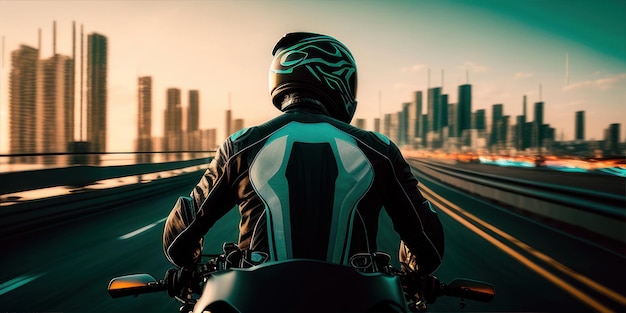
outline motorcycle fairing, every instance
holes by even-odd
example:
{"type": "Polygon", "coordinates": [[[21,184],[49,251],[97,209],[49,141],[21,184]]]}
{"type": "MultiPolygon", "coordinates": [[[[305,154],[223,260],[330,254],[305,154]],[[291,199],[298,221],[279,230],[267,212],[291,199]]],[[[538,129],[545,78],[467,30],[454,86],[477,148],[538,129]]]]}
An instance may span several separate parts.
{"type": "Polygon", "coordinates": [[[397,276],[381,273],[361,273],[350,267],[316,260],[294,259],[265,263],[251,268],[239,269],[232,269],[212,274],[206,283],[203,292],[194,309],[194,313],[208,311],[217,308],[228,308],[227,312],[340,312],[408,312],[400,281],[397,276]]]}

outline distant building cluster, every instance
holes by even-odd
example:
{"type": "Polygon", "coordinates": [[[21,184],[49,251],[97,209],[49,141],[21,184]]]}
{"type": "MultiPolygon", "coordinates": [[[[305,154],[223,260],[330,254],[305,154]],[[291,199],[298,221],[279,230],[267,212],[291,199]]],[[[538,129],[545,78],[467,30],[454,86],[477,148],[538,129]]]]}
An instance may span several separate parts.
{"type": "MultiPolygon", "coordinates": [[[[10,163],[35,164],[99,164],[102,153],[106,152],[107,130],[107,106],[108,42],[106,37],[97,33],[88,34],[86,49],[83,45],[84,37],[81,26],[79,55],[81,60],[76,60],[76,27],[73,23],[72,38],[72,56],[67,56],[56,53],[56,22],[53,23],[53,55],[48,58],[41,58],[41,31],[39,35],[39,44],[38,48],[22,45],[11,53],[11,68],[9,76],[9,145],[10,163]],[[80,78],[76,81],[77,65],[80,78]],[[79,112],[80,116],[76,117],[74,112],[79,112]]],[[[142,163],[153,162],[154,152],[175,152],[175,155],[167,155],[166,159],[171,159],[184,152],[212,151],[217,148],[217,129],[200,129],[200,95],[198,90],[188,90],[188,106],[183,108],[180,88],[170,88],[166,89],[166,107],[163,113],[164,129],[162,138],[152,134],[153,98],[153,78],[149,76],[138,77],[138,98],[137,135],[135,142],[136,161],[142,163]],[[182,122],[184,111],[186,123],[182,122]]],[[[244,127],[244,119],[232,119],[230,108],[226,113],[226,133],[230,134],[244,127]]]]}
{"type": "MultiPolygon", "coordinates": [[[[83,32],[81,25],[80,42],[80,61],[76,60],[76,27],[73,23],[72,56],[67,56],[56,53],[56,23],[54,23],[53,55],[47,58],[41,57],[41,31],[38,48],[22,45],[11,53],[11,68],[9,78],[9,150],[11,163],[97,164],[106,150],[107,130],[107,104],[108,38],[98,33],[87,34],[86,60],[84,60],[83,32]],[[80,78],[76,83],[77,64],[80,78]],[[76,119],[75,111],[81,115],[76,119]],[[78,100],[79,110],[75,109],[78,100]]],[[[373,130],[385,134],[402,148],[436,150],[453,153],[473,152],[505,155],[518,154],[560,154],[585,156],[606,155],[624,155],[624,145],[621,141],[621,124],[611,124],[605,129],[603,141],[588,141],[585,137],[585,111],[577,111],[574,116],[575,140],[568,142],[557,140],[554,128],[544,122],[544,101],[534,102],[532,109],[532,119],[527,114],[527,101],[524,95],[522,114],[513,118],[504,114],[504,104],[493,104],[489,123],[485,109],[472,111],[472,84],[458,85],[458,98],[455,103],[438,87],[428,88],[426,92],[414,91],[411,101],[402,104],[400,110],[374,119],[373,130]]],[[[210,151],[217,149],[217,129],[200,129],[200,95],[198,90],[189,90],[187,94],[187,106],[183,108],[182,91],[178,88],[167,88],[166,93],[166,107],[163,113],[164,130],[162,138],[152,134],[153,102],[153,81],[151,76],[138,77],[138,99],[137,136],[135,141],[136,161],[141,163],[152,162],[154,152],[172,152],[176,153],[210,151]]],[[[244,127],[244,119],[233,118],[229,105],[225,118],[225,134],[229,135],[244,127]]],[[[355,126],[366,129],[365,119],[354,119],[355,126]]]]}
{"type": "MultiPolygon", "coordinates": [[[[557,140],[554,128],[544,122],[544,101],[534,102],[531,120],[527,114],[527,98],[523,96],[522,107],[522,115],[516,116],[514,120],[509,116],[504,114],[504,104],[492,104],[490,124],[487,121],[485,109],[472,111],[472,84],[463,84],[458,87],[458,98],[456,103],[451,102],[447,94],[443,94],[441,86],[427,89],[425,97],[423,91],[415,91],[410,102],[402,103],[400,112],[383,114],[382,118],[375,118],[373,130],[381,133],[387,136],[402,148],[417,150],[421,149],[434,150],[450,153],[468,153],[509,155],[522,154],[534,155],[541,154],[576,155],[581,156],[615,156],[624,155],[624,144],[620,140],[621,124],[610,124],[604,132],[603,141],[587,141],[585,137],[585,111],[579,111],[574,114],[575,140],[567,142],[557,140]],[[422,113],[425,108],[427,113],[422,113]]],[[[357,127],[366,128],[366,120],[357,118],[354,123],[357,127]]]]}
{"type": "Polygon", "coordinates": [[[217,136],[215,128],[209,129],[200,129],[199,125],[200,109],[200,96],[198,90],[189,90],[187,99],[189,104],[186,108],[182,106],[181,88],[167,88],[166,93],[166,107],[163,113],[164,123],[163,137],[154,137],[151,130],[152,120],[152,77],[145,76],[138,79],[138,109],[137,132],[138,136],[135,143],[136,159],[138,163],[145,163],[152,162],[154,156],[152,152],[177,152],[172,155],[168,154],[165,159],[175,159],[185,152],[198,152],[215,150],[217,146],[216,140],[217,136]],[[182,119],[186,111],[186,126],[182,119]]]}
{"type": "Polygon", "coordinates": [[[85,154],[79,157],[73,156],[71,162],[97,162],[98,157],[97,153],[106,151],[107,66],[107,38],[97,33],[87,35],[87,60],[83,63],[83,35],[81,26],[80,42],[81,60],[79,64],[76,60],[76,36],[75,23],[73,27],[72,56],[67,56],[56,53],[56,23],[54,23],[53,55],[45,59],[40,55],[41,47],[41,31],[39,35],[39,44],[38,48],[22,45],[11,53],[11,67],[9,78],[9,152],[15,156],[10,159],[10,163],[68,163],[67,156],[58,156],[54,154],[73,152],[94,152],[87,161],[85,154]],[[80,110],[79,137],[75,137],[76,73],[77,62],[80,70],[80,110]],[[87,106],[83,108],[83,95],[87,106]],[[86,74],[85,81],[82,74],[86,74]]]}

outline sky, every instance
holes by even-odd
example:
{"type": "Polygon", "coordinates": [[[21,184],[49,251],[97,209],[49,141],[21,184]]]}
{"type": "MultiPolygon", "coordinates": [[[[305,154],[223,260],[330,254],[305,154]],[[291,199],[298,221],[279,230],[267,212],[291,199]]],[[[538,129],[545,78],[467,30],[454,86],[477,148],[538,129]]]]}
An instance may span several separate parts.
{"type": "Polygon", "coordinates": [[[8,91],[11,53],[22,44],[38,47],[38,30],[42,32],[41,58],[52,56],[53,21],[57,23],[57,53],[72,56],[72,23],[76,23],[77,36],[82,26],[85,35],[95,32],[107,36],[109,48],[107,150],[113,152],[132,151],[137,131],[137,77],[153,76],[153,136],[162,136],[166,88],[181,88],[183,106],[187,106],[187,90],[198,89],[200,94],[200,128],[217,128],[219,141],[225,137],[224,124],[225,110],[231,109],[235,118],[244,118],[246,127],[260,123],[281,113],[271,105],[268,87],[268,74],[272,47],[285,32],[306,31],[331,35],[348,46],[357,61],[358,78],[356,118],[366,118],[368,128],[373,127],[373,118],[401,110],[402,103],[411,101],[413,92],[441,86],[450,103],[456,103],[458,86],[469,82],[473,89],[473,110],[485,109],[489,120],[493,104],[504,104],[504,115],[522,115],[522,99],[526,95],[528,103],[527,114],[532,121],[532,104],[540,100],[545,103],[544,121],[556,129],[557,139],[574,140],[575,111],[585,110],[586,114],[586,139],[603,139],[603,130],[613,123],[621,123],[621,139],[626,138],[626,0],[524,0],[425,0],[297,1],[275,0],[254,1],[202,0],[119,1],[111,0],[72,1],[34,1],[0,0],[0,35],[3,39],[0,73],[0,153],[8,153],[8,91]]]}

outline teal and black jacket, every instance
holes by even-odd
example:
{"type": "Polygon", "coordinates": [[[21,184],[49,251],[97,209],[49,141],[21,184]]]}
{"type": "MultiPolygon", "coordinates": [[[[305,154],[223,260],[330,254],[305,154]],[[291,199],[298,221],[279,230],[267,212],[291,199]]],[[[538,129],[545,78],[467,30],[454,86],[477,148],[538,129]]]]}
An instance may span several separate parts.
{"type": "Polygon", "coordinates": [[[430,273],[440,265],[444,247],[443,231],[436,213],[418,190],[417,181],[396,145],[385,136],[357,128],[315,111],[301,108],[289,110],[264,124],[242,130],[230,136],[219,148],[205,173],[191,194],[195,207],[194,212],[172,212],[166,223],[164,235],[164,248],[167,258],[177,266],[192,265],[198,244],[215,222],[236,206],[241,214],[239,244],[242,249],[260,250],[269,253],[272,260],[299,258],[319,259],[346,265],[351,254],[362,252],[375,252],[379,217],[383,207],[392,220],[394,229],[411,252],[421,272],[430,273]]]}

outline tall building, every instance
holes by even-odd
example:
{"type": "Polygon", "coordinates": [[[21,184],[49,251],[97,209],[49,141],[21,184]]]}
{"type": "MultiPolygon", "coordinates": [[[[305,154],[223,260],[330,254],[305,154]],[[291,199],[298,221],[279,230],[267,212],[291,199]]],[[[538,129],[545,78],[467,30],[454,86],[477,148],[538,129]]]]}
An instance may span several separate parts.
{"type": "Polygon", "coordinates": [[[428,147],[433,148],[439,148],[441,143],[442,115],[441,109],[442,109],[442,87],[434,87],[428,89],[427,94],[427,102],[428,130],[426,136],[428,147]]]}
{"type": "Polygon", "coordinates": [[[468,84],[458,86],[458,91],[457,116],[457,132],[456,137],[463,137],[463,131],[471,129],[472,119],[472,86],[468,84]]]}
{"type": "Polygon", "coordinates": [[[242,129],[245,127],[244,124],[244,119],[240,118],[238,118],[233,120],[233,133],[242,129]]]}
{"type": "MultiPolygon", "coordinates": [[[[87,135],[87,139],[91,152],[98,152],[102,153],[106,152],[107,126],[107,82],[108,60],[108,41],[106,37],[97,33],[88,34],[87,53],[87,111],[86,115],[87,135]]],[[[97,156],[92,159],[96,164],[101,159],[97,156]]]]}
{"type": "Polygon", "coordinates": [[[604,147],[604,153],[612,156],[623,155],[623,151],[620,151],[620,145],[621,141],[620,134],[621,133],[620,129],[621,124],[617,123],[609,124],[609,127],[605,130],[604,147]]]}
{"type": "Polygon", "coordinates": [[[408,147],[412,149],[416,148],[416,141],[417,133],[416,135],[417,115],[417,105],[415,99],[412,101],[405,104],[406,108],[406,120],[407,126],[406,133],[407,143],[408,147]]]}
{"type": "Polygon", "coordinates": [[[585,111],[577,111],[575,114],[575,140],[580,141],[584,141],[585,139],[585,111]]]}
{"type": "Polygon", "coordinates": [[[163,149],[166,151],[181,151],[183,147],[183,138],[182,134],[183,130],[183,111],[181,101],[181,90],[177,88],[168,88],[166,91],[166,108],[164,114],[164,138],[163,149]]]}
{"type": "Polygon", "coordinates": [[[199,124],[200,111],[199,110],[199,90],[189,90],[188,95],[187,122],[186,134],[188,146],[184,148],[187,150],[197,151],[202,150],[201,145],[202,145],[201,140],[202,135],[200,131],[199,124]]]}
{"type": "Polygon", "coordinates": [[[439,122],[440,124],[440,128],[443,128],[448,126],[448,111],[449,97],[447,94],[443,94],[442,96],[441,94],[440,106],[440,110],[439,108],[440,114],[439,122]]]}
{"type": "Polygon", "coordinates": [[[530,140],[529,142],[530,134],[528,127],[529,127],[527,121],[526,113],[527,109],[527,99],[526,95],[523,96],[522,111],[522,115],[516,116],[516,120],[515,129],[513,140],[515,149],[519,151],[523,151],[530,146],[530,140]]]}
{"type": "Polygon", "coordinates": [[[455,103],[448,103],[447,112],[448,119],[447,123],[448,127],[448,137],[457,137],[458,132],[457,130],[458,126],[457,123],[458,109],[458,105],[455,103]]]}
{"type": "MultiPolygon", "coordinates": [[[[148,76],[138,77],[138,105],[137,128],[136,152],[153,152],[152,139],[152,77],[148,76]]],[[[140,153],[136,155],[136,163],[148,163],[152,161],[152,153],[140,153]]]]}
{"type": "Polygon", "coordinates": [[[225,135],[226,137],[230,136],[233,132],[232,119],[232,112],[229,108],[227,111],[226,109],[225,120],[225,135]]]}
{"type": "Polygon", "coordinates": [[[187,113],[187,132],[191,132],[199,130],[199,118],[200,114],[199,109],[199,90],[189,90],[189,95],[188,97],[189,105],[187,113]]]}
{"type": "MultiPolygon", "coordinates": [[[[37,78],[37,106],[36,110],[37,120],[36,132],[37,138],[36,144],[38,153],[65,153],[74,138],[74,109],[72,89],[72,77],[73,59],[69,57],[55,54],[48,59],[40,60],[37,78]]],[[[57,157],[49,155],[42,158],[43,163],[58,163],[63,161],[61,157],[57,157]]]]}
{"type": "MultiPolygon", "coordinates": [[[[415,123],[408,126],[413,128],[412,133],[413,131],[415,139],[413,139],[415,143],[415,147],[418,148],[421,146],[422,142],[421,138],[422,136],[422,126],[423,102],[423,91],[417,91],[413,93],[413,98],[411,104],[412,108],[415,110],[414,115],[409,118],[415,118],[415,123]]],[[[409,114],[413,114],[412,112],[409,114]]]]}
{"type": "Polygon", "coordinates": [[[505,131],[503,123],[503,116],[504,118],[503,109],[503,104],[494,104],[492,107],[492,116],[490,137],[489,146],[503,143],[505,139],[504,135],[505,131]]]}
{"type": "MultiPolygon", "coordinates": [[[[36,152],[36,106],[37,72],[39,53],[39,49],[24,45],[21,45],[19,48],[11,53],[11,68],[9,76],[9,154],[32,154],[36,152]]],[[[10,157],[10,163],[33,163],[36,161],[34,156],[28,156],[24,157],[10,157]]]]}
{"type": "Polygon", "coordinates": [[[403,103],[401,111],[398,112],[398,144],[405,147],[409,142],[409,138],[408,134],[410,103],[403,103]]]}
{"type": "Polygon", "coordinates": [[[427,103],[428,127],[428,131],[437,133],[440,129],[441,125],[441,87],[434,87],[428,89],[427,99],[427,103]]]}
{"type": "Polygon", "coordinates": [[[428,114],[422,114],[420,120],[421,129],[420,130],[421,137],[420,139],[421,143],[421,147],[427,148],[428,146],[427,138],[428,128],[428,114]]]}
{"type": "Polygon", "coordinates": [[[385,113],[383,119],[383,121],[382,134],[390,138],[391,140],[391,124],[392,120],[391,113],[385,113]]]}
{"type": "Polygon", "coordinates": [[[362,118],[357,118],[359,119],[355,119],[355,127],[362,129],[365,129],[366,127],[366,120],[362,118]]]}
{"type": "Polygon", "coordinates": [[[472,116],[472,121],[470,129],[474,129],[485,132],[487,128],[486,125],[486,113],[485,109],[479,109],[474,112],[471,116],[472,116]]]}
{"type": "Polygon", "coordinates": [[[534,119],[532,123],[533,127],[532,132],[532,147],[539,149],[543,148],[544,128],[543,120],[544,110],[544,102],[536,102],[534,108],[534,119]]]}

